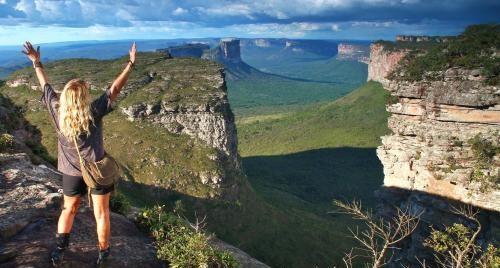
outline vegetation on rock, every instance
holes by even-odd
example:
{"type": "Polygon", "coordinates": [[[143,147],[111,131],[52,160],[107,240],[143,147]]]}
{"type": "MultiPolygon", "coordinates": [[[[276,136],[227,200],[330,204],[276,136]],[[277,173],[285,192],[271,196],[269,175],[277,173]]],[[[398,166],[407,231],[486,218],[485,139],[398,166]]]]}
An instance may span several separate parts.
{"type": "Polygon", "coordinates": [[[470,267],[495,268],[500,266],[500,250],[494,244],[481,242],[479,236],[482,230],[482,225],[478,218],[478,212],[470,207],[466,207],[461,209],[454,209],[454,213],[462,216],[473,223],[471,227],[462,223],[455,223],[440,229],[432,229],[430,235],[425,241],[425,245],[434,251],[434,261],[440,267],[449,267],[466,268],[470,267]]]}
{"type": "Polygon", "coordinates": [[[485,24],[483,25],[474,25],[467,27],[465,31],[455,38],[451,38],[446,42],[437,43],[433,42],[421,42],[417,43],[401,42],[394,43],[386,42],[382,42],[383,48],[394,49],[409,49],[410,51],[403,60],[401,65],[390,76],[391,79],[395,79],[413,81],[419,81],[423,79],[436,79],[442,77],[438,73],[452,67],[457,67],[471,70],[474,69],[480,69],[482,75],[487,78],[487,83],[493,85],[500,85],[500,58],[497,53],[500,48],[500,24],[485,24]]]}
{"type": "Polygon", "coordinates": [[[13,136],[9,134],[5,133],[1,133],[0,136],[0,152],[6,151],[13,148],[15,145],[15,141],[13,136]]]}
{"type": "Polygon", "coordinates": [[[152,208],[146,209],[139,213],[138,222],[152,233],[156,241],[157,253],[158,258],[167,261],[170,267],[177,268],[196,268],[200,267],[215,268],[229,268],[238,267],[236,260],[227,252],[215,248],[209,243],[210,237],[204,233],[200,225],[192,227],[183,219],[170,213],[167,213],[164,206],[156,206],[152,208]]]}
{"type": "Polygon", "coordinates": [[[496,156],[500,154],[500,146],[494,144],[490,141],[482,137],[479,134],[467,141],[471,145],[471,149],[474,156],[474,168],[472,172],[470,177],[471,181],[473,181],[481,183],[480,190],[482,192],[490,191],[491,190],[500,188],[500,174],[489,171],[487,171],[495,162],[494,160],[496,156]]]}

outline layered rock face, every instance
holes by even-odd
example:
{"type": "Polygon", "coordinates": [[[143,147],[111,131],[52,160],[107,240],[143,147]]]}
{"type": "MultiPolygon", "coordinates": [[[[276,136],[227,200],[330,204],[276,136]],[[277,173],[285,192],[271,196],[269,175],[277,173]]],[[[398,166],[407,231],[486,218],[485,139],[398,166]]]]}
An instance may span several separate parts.
{"type": "MultiPolygon", "coordinates": [[[[386,77],[374,76],[394,96],[398,97],[398,102],[386,108],[392,115],[387,123],[394,134],[382,138],[383,145],[376,151],[384,166],[384,186],[420,191],[460,201],[491,210],[500,210],[500,191],[498,187],[498,180],[500,172],[500,160],[497,155],[490,160],[479,157],[478,147],[483,146],[499,147],[500,135],[500,93],[498,87],[486,85],[477,71],[454,68],[443,71],[442,79],[435,81],[390,81],[386,77]]],[[[401,54],[397,52],[385,53],[381,47],[377,45],[372,60],[377,66],[369,66],[373,69],[381,65],[387,67],[383,70],[394,69],[401,54]]]]}
{"type": "Polygon", "coordinates": [[[203,59],[213,60],[224,64],[229,63],[237,63],[241,62],[240,41],[239,39],[224,38],[220,40],[219,46],[213,49],[206,51],[202,56],[203,59]]]}
{"type": "MultiPolygon", "coordinates": [[[[165,100],[155,103],[144,103],[121,107],[123,113],[127,115],[130,121],[139,120],[148,120],[165,128],[170,132],[177,134],[185,134],[203,141],[209,146],[216,149],[221,155],[213,157],[228,157],[232,163],[239,167],[237,147],[237,137],[234,116],[230,108],[227,96],[227,90],[224,78],[224,74],[221,69],[216,75],[203,77],[210,86],[214,88],[216,92],[207,95],[203,102],[189,103],[181,103],[165,100]]],[[[169,78],[160,73],[156,73],[154,78],[164,80],[169,78]]]]}
{"type": "Polygon", "coordinates": [[[338,43],[338,53],[337,58],[340,59],[346,59],[355,60],[368,64],[369,62],[369,50],[367,46],[366,46],[355,44],[340,43],[339,45],[338,43]]]}
{"type": "Polygon", "coordinates": [[[430,36],[421,35],[423,36],[406,35],[397,35],[396,37],[396,41],[401,42],[446,42],[450,39],[448,37],[430,36]]]}
{"type": "Polygon", "coordinates": [[[209,45],[199,43],[201,44],[188,44],[179,46],[175,46],[164,49],[159,49],[156,51],[161,52],[165,52],[169,54],[174,57],[191,57],[200,58],[205,50],[210,49],[209,45]]]}
{"type": "Polygon", "coordinates": [[[408,52],[402,51],[386,51],[381,44],[372,44],[370,47],[370,59],[368,67],[368,76],[367,81],[371,80],[376,81],[383,83],[389,82],[386,78],[387,75],[392,72],[399,62],[406,54],[408,52]]]}
{"type": "MultiPolygon", "coordinates": [[[[390,215],[394,206],[403,207],[411,207],[411,211],[420,215],[421,223],[409,240],[402,248],[397,257],[410,263],[417,264],[416,258],[431,260],[433,256],[423,244],[424,239],[429,236],[429,226],[440,228],[465,220],[452,212],[454,207],[461,208],[465,203],[481,209],[481,220],[484,227],[479,239],[488,240],[495,236],[494,231],[498,227],[498,213],[500,209],[500,93],[498,86],[488,85],[478,70],[468,70],[457,68],[450,68],[435,74],[436,79],[415,81],[406,81],[402,79],[388,79],[387,75],[397,67],[398,63],[407,51],[384,51],[384,47],[378,44],[371,47],[371,59],[369,69],[369,79],[381,82],[386,90],[390,91],[394,101],[386,107],[391,114],[388,125],[393,134],[382,137],[382,145],[377,148],[377,154],[383,165],[384,173],[384,187],[379,192],[381,213],[390,215]]],[[[399,262],[393,267],[401,267],[399,262]]]]}

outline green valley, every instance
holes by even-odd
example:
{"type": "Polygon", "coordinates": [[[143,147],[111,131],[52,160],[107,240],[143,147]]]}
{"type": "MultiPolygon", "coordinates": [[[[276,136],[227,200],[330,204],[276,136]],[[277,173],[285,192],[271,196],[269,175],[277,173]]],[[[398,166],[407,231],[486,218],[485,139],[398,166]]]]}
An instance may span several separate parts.
{"type": "Polygon", "coordinates": [[[318,102],[331,101],[341,97],[363,84],[366,79],[367,71],[367,64],[351,61],[342,61],[333,58],[325,60],[317,60],[305,62],[294,61],[290,63],[290,60],[277,63],[270,69],[274,74],[253,72],[242,79],[228,79],[229,97],[233,110],[238,118],[256,115],[265,115],[297,108],[310,104],[318,102]]]}
{"type": "Polygon", "coordinates": [[[254,116],[238,121],[239,147],[246,173],[255,189],[267,200],[281,207],[297,207],[324,215],[331,207],[332,198],[349,199],[360,199],[369,206],[373,204],[373,192],[380,186],[383,177],[381,165],[375,154],[375,149],[380,143],[380,137],[388,132],[387,123],[388,114],[385,110],[385,102],[389,95],[378,83],[370,82],[335,102],[312,105],[297,111],[270,116],[254,116]]]}

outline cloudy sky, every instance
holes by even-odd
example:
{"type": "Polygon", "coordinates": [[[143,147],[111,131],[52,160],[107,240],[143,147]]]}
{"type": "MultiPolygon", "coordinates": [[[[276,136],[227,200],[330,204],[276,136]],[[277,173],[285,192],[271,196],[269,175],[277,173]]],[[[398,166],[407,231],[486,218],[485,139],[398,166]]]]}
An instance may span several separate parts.
{"type": "Polygon", "coordinates": [[[0,0],[0,45],[16,45],[25,40],[31,40],[37,43],[84,40],[139,39],[156,39],[235,36],[240,37],[273,37],[335,39],[393,39],[398,33],[411,34],[451,35],[459,33],[467,24],[500,22],[500,0],[233,0],[171,0],[157,1],[135,0],[0,0]]]}

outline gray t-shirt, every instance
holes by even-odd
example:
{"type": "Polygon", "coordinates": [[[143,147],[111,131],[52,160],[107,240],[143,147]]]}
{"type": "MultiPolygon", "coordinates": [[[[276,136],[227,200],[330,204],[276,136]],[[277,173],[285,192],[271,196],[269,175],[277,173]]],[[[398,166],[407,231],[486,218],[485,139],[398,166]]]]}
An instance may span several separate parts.
{"type": "MultiPolygon", "coordinates": [[[[47,107],[51,118],[57,130],[58,140],[58,170],[65,174],[73,176],[81,176],[79,157],[72,138],[68,138],[61,134],[59,126],[59,99],[51,85],[46,84],[43,89],[43,94],[41,100],[47,107]]],[[[108,88],[102,95],[91,103],[91,112],[93,117],[93,121],[90,126],[90,135],[82,134],[77,139],[80,152],[83,158],[89,161],[96,161],[101,160],[104,156],[103,136],[102,123],[102,118],[112,110],[111,107],[110,90],[108,88]]]]}

